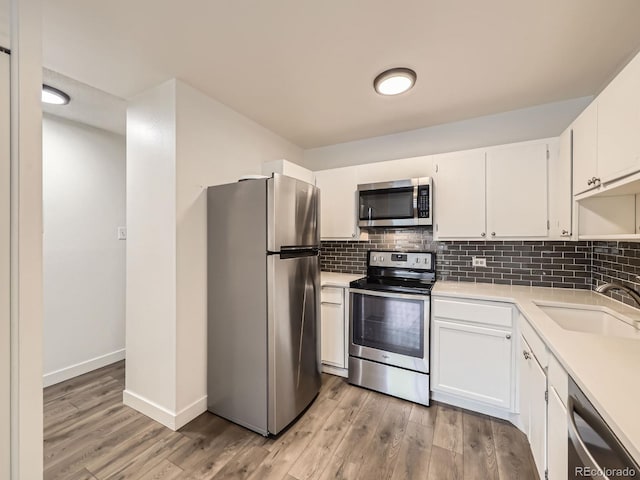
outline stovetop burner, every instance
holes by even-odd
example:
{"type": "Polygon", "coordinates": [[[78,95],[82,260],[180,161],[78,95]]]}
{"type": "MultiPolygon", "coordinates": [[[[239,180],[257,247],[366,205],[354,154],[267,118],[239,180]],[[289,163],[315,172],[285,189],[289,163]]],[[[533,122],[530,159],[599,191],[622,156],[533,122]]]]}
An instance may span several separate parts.
{"type": "Polygon", "coordinates": [[[350,287],[361,289],[379,291],[387,291],[401,293],[429,295],[435,281],[419,281],[407,279],[372,277],[363,277],[363,278],[350,282],[350,287]]]}
{"type": "Polygon", "coordinates": [[[367,262],[367,276],[350,283],[350,287],[366,290],[385,291],[401,293],[429,295],[435,281],[435,253],[429,252],[369,251],[367,262]]]}

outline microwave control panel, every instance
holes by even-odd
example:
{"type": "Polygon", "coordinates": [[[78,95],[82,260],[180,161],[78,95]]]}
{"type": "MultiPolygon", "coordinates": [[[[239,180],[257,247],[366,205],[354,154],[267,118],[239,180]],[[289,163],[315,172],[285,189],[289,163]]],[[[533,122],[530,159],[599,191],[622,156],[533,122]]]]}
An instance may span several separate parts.
{"type": "Polygon", "coordinates": [[[429,185],[418,185],[418,192],[417,202],[418,218],[429,218],[430,214],[430,208],[429,210],[430,202],[430,189],[429,185]]]}

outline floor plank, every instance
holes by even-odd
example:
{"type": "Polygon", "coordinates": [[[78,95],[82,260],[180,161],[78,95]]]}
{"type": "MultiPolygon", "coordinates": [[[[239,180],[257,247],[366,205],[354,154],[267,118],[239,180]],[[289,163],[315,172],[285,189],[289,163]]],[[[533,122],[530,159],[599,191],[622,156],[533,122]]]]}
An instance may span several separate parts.
{"type": "Polygon", "coordinates": [[[457,408],[442,404],[438,404],[437,414],[435,422],[433,445],[461,454],[463,453],[463,436],[462,411],[457,408]]]}
{"type": "Polygon", "coordinates": [[[366,449],[375,433],[389,402],[389,397],[373,392],[367,392],[367,398],[334,454],[322,475],[322,480],[353,480],[357,478],[359,471],[365,460],[366,449]]]}
{"type": "Polygon", "coordinates": [[[44,426],[44,480],[173,480],[228,480],[360,480],[465,479],[536,480],[527,439],[509,423],[438,403],[426,407],[350,385],[342,378],[323,374],[321,391],[313,403],[294,424],[277,436],[266,438],[207,412],[201,415],[177,432],[173,432],[121,403],[124,385],[124,361],[113,365],[45,389],[44,426]]]}
{"type": "Polygon", "coordinates": [[[463,480],[463,463],[462,454],[433,445],[431,452],[428,476],[428,480],[463,480]]]}
{"type": "Polygon", "coordinates": [[[176,465],[165,459],[152,468],[146,473],[139,477],[140,480],[171,480],[181,478],[183,471],[178,467],[176,465]]]}
{"type": "Polygon", "coordinates": [[[417,404],[413,404],[409,420],[420,424],[426,427],[433,429],[435,428],[435,425],[438,407],[437,403],[432,403],[429,407],[417,404]]]}
{"type": "Polygon", "coordinates": [[[357,478],[363,480],[368,480],[376,478],[385,479],[390,478],[394,470],[401,442],[409,420],[412,404],[395,398],[391,398],[375,433],[370,441],[365,454],[367,461],[363,463],[357,478]]]}
{"type": "Polygon", "coordinates": [[[428,471],[434,433],[432,428],[423,425],[409,420],[400,448],[396,464],[392,478],[394,480],[410,480],[425,479],[428,471]]]}
{"type": "Polygon", "coordinates": [[[489,417],[472,414],[468,412],[463,412],[463,433],[464,437],[463,450],[463,471],[465,480],[499,480],[492,426],[489,417]]]}
{"type": "Polygon", "coordinates": [[[332,455],[366,399],[358,389],[351,388],[346,391],[338,405],[318,431],[305,450],[294,464],[289,473],[300,480],[308,480],[320,477],[326,465],[326,459],[332,455]]]}
{"type": "Polygon", "coordinates": [[[331,413],[337,408],[338,402],[326,396],[321,396],[316,401],[300,420],[290,428],[279,436],[270,447],[270,453],[251,476],[251,480],[279,480],[284,477],[309,444],[314,435],[322,426],[331,413]]]}
{"type": "Polygon", "coordinates": [[[533,461],[528,443],[524,434],[518,430],[512,425],[502,420],[492,419],[491,424],[496,448],[498,472],[501,480],[507,479],[512,480],[528,480],[537,478],[537,474],[536,470],[533,466],[533,461]]]}

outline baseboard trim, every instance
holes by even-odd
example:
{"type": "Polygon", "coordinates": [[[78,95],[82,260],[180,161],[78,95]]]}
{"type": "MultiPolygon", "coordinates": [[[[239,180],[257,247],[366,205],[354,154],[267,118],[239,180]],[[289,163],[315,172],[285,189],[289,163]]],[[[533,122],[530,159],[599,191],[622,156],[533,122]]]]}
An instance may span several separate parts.
{"type": "Polygon", "coordinates": [[[521,430],[520,423],[518,414],[498,407],[488,405],[475,401],[461,398],[457,396],[442,392],[431,391],[431,399],[436,401],[475,412],[487,415],[508,421],[521,430]]]}
{"type": "Polygon", "coordinates": [[[206,411],[207,401],[207,396],[202,397],[177,413],[177,414],[147,399],[142,396],[128,390],[123,391],[123,403],[128,406],[138,411],[169,428],[175,431],[188,423],[202,413],[206,411]]]}
{"type": "Polygon", "coordinates": [[[185,425],[203,413],[207,410],[207,396],[205,395],[180,411],[178,413],[175,418],[176,430],[183,427],[185,425]]]}
{"type": "Polygon", "coordinates": [[[346,368],[342,368],[331,365],[326,364],[322,364],[322,372],[346,378],[348,378],[348,371],[346,368]]]}
{"type": "Polygon", "coordinates": [[[121,349],[116,351],[67,367],[55,371],[44,375],[43,378],[43,386],[46,387],[59,383],[119,361],[125,359],[125,349],[121,349]]]}

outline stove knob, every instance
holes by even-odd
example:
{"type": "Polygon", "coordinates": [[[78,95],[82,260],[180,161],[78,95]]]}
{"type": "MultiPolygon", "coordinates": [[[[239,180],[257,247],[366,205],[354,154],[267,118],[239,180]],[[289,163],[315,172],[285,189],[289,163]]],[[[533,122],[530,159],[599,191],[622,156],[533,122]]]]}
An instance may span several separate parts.
{"type": "Polygon", "coordinates": [[[380,258],[381,263],[382,262],[384,261],[384,257],[382,255],[380,258]]]}
{"type": "Polygon", "coordinates": [[[377,261],[377,257],[375,256],[376,255],[372,256],[372,262],[376,262],[377,261]]]}

